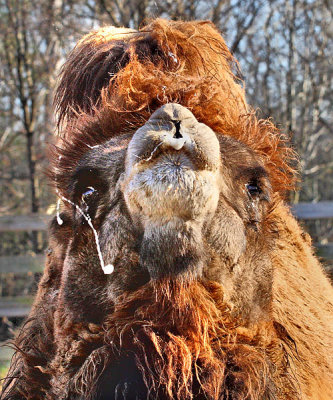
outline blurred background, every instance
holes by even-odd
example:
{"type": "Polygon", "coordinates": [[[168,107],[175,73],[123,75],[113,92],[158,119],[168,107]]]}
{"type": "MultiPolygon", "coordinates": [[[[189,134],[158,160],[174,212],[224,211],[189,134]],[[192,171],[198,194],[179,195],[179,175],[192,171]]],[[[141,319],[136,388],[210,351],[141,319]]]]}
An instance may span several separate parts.
{"type": "MultiPolygon", "coordinates": [[[[329,269],[332,257],[333,229],[332,225],[333,207],[333,163],[333,5],[331,0],[160,0],[0,0],[0,262],[0,342],[10,337],[15,327],[27,312],[42,269],[44,252],[47,245],[45,226],[49,215],[54,215],[56,199],[49,187],[44,171],[47,166],[45,148],[55,130],[52,99],[59,69],[67,54],[82,35],[102,25],[111,25],[137,28],[145,21],[158,16],[174,19],[209,19],[217,25],[240,64],[249,102],[263,118],[271,117],[276,125],[291,138],[293,145],[300,156],[301,176],[299,191],[290,195],[290,203],[300,204],[297,212],[329,269]],[[32,213],[40,216],[31,218],[32,213]]],[[[0,349],[0,372],[5,369],[10,353],[0,349]]]]}

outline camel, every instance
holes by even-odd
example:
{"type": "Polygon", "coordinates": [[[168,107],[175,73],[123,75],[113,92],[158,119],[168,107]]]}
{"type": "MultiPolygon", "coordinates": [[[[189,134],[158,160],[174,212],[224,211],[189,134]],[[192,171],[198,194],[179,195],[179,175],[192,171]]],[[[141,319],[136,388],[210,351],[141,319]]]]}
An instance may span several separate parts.
{"type": "Polygon", "coordinates": [[[62,212],[52,220],[49,230],[49,248],[45,269],[31,313],[14,342],[16,352],[1,396],[2,400],[36,399],[59,400],[117,399],[306,400],[328,400],[333,398],[333,289],[311,246],[311,240],[292,215],[286,202],[288,191],[294,190],[297,177],[297,158],[286,137],[268,120],[260,120],[246,101],[243,83],[238,77],[238,65],[215,26],[208,21],[178,22],[156,19],[138,31],[123,28],[105,27],[86,35],[77,44],[63,67],[55,99],[59,120],[59,134],[49,151],[50,166],[48,174],[62,206],[62,212]]]}

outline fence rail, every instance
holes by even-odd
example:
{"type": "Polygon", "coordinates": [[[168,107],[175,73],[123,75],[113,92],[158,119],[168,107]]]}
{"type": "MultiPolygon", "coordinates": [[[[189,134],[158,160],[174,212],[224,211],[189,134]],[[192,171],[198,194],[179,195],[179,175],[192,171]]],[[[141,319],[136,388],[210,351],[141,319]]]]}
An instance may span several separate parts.
{"type": "Polygon", "coordinates": [[[45,255],[26,255],[22,256],[0,256],[0,273],[19,273],[38,272],[42,272],[44,264],[45,259],[45,255]]]}
{"type": "Polygon", "coordinates": [[[34,297],[32,296],[14,296],[12,297],[2,297],[0,304],[0,317],[23,317],[29,314],[34,297]]]}
{"type": "Polygon", "coordinates": [[[327,201],[321,201],[323,202],[311,203],[306,203],[302,202],[291,206],[291,210],[294,215],[299,219],[303,220],[320,219],[328,219],[333,218],[333,202],[327,201]]]}
{"type": "Polygon", "coordinates": [[[52,216],[48,215],[30,214],[32,215],[12,215],[0,216],[0,232],[9,232],[30,231],[42,231],[46,230],[49,222],[52,218],[52,216]]]}
{"type": "MultiPolygon", "coordinates": [[[[46,230],[52,216],[48,215],[37,215],[4,216],[0,216],[0,232],[38,231],[42,231],[46,230]]],[[[13,273],[21,273],[42,272],[44,264],[45,255],[24,255],[22,256],[4,256],[0,257],[0,274],[13,273]]],[[[291,211],[297,218],[302,220],[321,219],[328,219],[333,218],[333,202],[320,202],[316,203],[301,203],[291,206],[291,211]]],[[[0,318],[5,317],[24,316],[28,314],[32,303],[32,296],[22,297],[0,297],[0,318]]],[[[333,260],[333,242],[326,244],[314,244],[317,251],[317,255],[327,260],[333,260]]]]}

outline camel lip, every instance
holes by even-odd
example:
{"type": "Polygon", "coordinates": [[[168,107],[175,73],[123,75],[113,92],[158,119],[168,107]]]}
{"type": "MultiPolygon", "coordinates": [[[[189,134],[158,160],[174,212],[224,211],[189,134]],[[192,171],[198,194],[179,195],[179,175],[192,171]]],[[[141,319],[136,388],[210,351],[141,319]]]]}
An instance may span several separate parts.
{"type": "Polygon", "coordinates": [[[143,146],[139,149],[138,153],[134,155],[135,159],[132,163],[132,168],[137,168],[142,169],[149,168],[153,165],[167,160],[176,167],[182,167],[182,165],[191,164],[192,170],[203,169],[196,154],[194,153],[193,148],[196,147],[192,140],[186,137],[182,138],[182,142],[172,142],[173,138],[168,137],[164,140],[160,140],[151,150],[147,151],[143,146]]]}
{"type": "Polygon", "coordinates": [[[126,176],[122,184],[122,189],[126,203],[131,214],[136,216],[141,222],[145,226],[153,221],[162,221],[166,224],[175,218],[184,221],[201,220],[208,214],[217,207],[219,195],[218,173],[213,171],[203,170],[197,170],[188,157],[180,155],[181,159],[172,157],[170,162],[170,158],[163,155],[159,160],[142,169],[133,169],[130,174],[126,176]]]}
{"type": "Polygon", "coordinates": [[[177,150],[173,148],[168,147],[164,149],[163,147],[163,143],[159,146],[153,154],[146,158],[142,158],[138,157],[137,161],[132,166],[131,174],[147,170],[154,170],[158,169],[166,173],[168,171],[172,177],[176,173],[180,177],[190,171],[196,174],[206,171],[215,172],[219,169],[219,165],[202,161],[202,159],[198,156],[197,152],[193,152],[189,147],[194,145],[187,146],[187,142],[185,142],[181,149],[177,150]]]}
{"type": "Polygon", "coordinates": [[[141,170],[151,169],[170,168],[171,171],[177,170],[178,171],[189,170],[189,169],[194,171],[198,170],[195,160],[185,149],[176,150],[168,148],[164,152],[162,148],[161,151],[153,155],[149,160],[145,159],[139,160],[136,166],[141,170]]]}

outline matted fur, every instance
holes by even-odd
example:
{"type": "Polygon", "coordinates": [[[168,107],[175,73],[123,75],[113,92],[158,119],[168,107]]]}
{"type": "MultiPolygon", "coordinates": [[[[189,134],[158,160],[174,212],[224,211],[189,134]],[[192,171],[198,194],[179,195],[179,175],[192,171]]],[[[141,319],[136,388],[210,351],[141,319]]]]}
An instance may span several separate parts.
{"type": "Polygon", "coordinates": [[[71,325],[71,339],[63,352],[52,363],[52,375],[63,374],[75,365],[74,358],[86,360],[74,375],[69,385],[57,387],[54,398],[68,389],[67,397],[71,398],[71,390],[88,398],[104,368],[115,361],[121,355],[133,353],[152,398],[171,399],[191,399],[200,392],[208,399],[294,399],[298,398],[294,380],[288,371],[288,356],[286,350],[279,345],[279,341],[270,324],[263,321],[251,329],[241,328],[231,316],[223,297],[221,286],[212,282],[184,282],[180,280],[149,283],[133,293],[126,293],[111,315],[106,320],[103,329],[71,325]],[[76,332],[85,338],[85,342],[75,340],[76,332]],[[279,368],[272,363],[279,360],[279,368]],[[98,350],[92,351],[96,345],[98,350]],[[280,380],[278,387],[276,380],[280,380]]]}
{"type": "Polygon", "coordinates": [[[197,80],[216,81],[221,85],[220,95],[235,106],[235,113],[246,113],[247,109],[244,91],[239,85],[233,72],[237,64],[222,38],[211,22],[175,22],[158,19],[143,28],[136,34],[130,31],[127,38],[125,33],[120,38],[112,29],[103,28],[84,37],[73,50],[62,70],[61,80],[55,98],[59,114],[59,121],[71,119],[77,111],[91,112],[93,105],[111,101],[117,109],[126,113],[137,110],[142,110],[151,104],[159,96],[162,101],[165,91],[179,97],[182,91],[189,91],[186,86],[181,87],[180,83],[193,85],[197,80]],[[176,79],[179,90],[167,84],[176,79]],[[155,79],[159,76],[169,80],[164,82],[155,79]],[[149,80],[144,83],[143,77],[149,80]],[[101,99],[101,91],[105,97],[101,99]]]}
{"type": "MultiPolygon", "coordinates": [[[[89,294],[96,291],[105,315],[101,323],[77,319],[69,304],[64,301],[64,288],[68,272],[63,265],[70,243],[77,235],[69,205],[63,215],[64,223],[61,227],[54,220],[51,227],[51,251],[29,321],[22,329],[15,342],[17,351],[1,396],[2,400],[22,400],[95,399],[99,384],[117,374],[118,363],[125,359],[142,373],[143,386],[152,399],[271,400],[329,400],[333,398],[333,289],[313,254],[310,242],[280,199],[295,183],[295,156],[286,139],[269,120],[259,120],[247,105],[241,82],[236,76],[237,64],[215,27],[209,22],[174,22],[157,19],[138,32],[103,28],[84,37],[73,51],[63,69],[56,97],[59,114],[60,137],[50,152],[50,175],[57,190],[67,197],[71,189],[71,179],[79,161],[95,146],[121,134],[134,132],[146,122],[154,111],[166,103],[175,102],[189,108],[198,120],[209,126],[218,134],[231,136],[251,148],[268,171],[273,193],[268,213],[259,227],[260,249],[272,263],[273,275],[272,301],[268,295],[265,316],[250,324],[237,317],[241,310],[232,310],[226,298],[223,284],[203,279],[167,279],[147,282],[121,294],[115,303],[108,299],[106,288],[97,293],[98,283],[106,281],[106,277],[95,272],[87,283],[88,290],[85,308],[93,313],[100,311],[95,304],[90,304],[89,294]]],[[[84,230],[76,262],[85,267],[82,261],[94,243],[93,232],[84,230]]],[[[124,254],[130,267],[138,262],[137,256],[124,254]]],[[[122,224],[125,207],[121,205],[117,223],[122,224]]],[[[120,153],[129,144],[127,139],[118,143],[120,153]]],[[[209,262],[214,269],[220,266],[213,257],[209,262]]]]}
{"type": "MultiPolygon", "coordinates": [[[[143,124],[157,108],[164,104],[172,102],[178,103],[190,109],[199,121],[211,127],[216,133],[230,135],[247,144],[263,158],[269,172],[274,189],[282,193],[294,187],[295,179],[295,154],[286,144],[287,140],[269,120],[258,120],[246,103],[244,91],[233,71],[237,72],[237,63],[216,28],[209,22],[175,22],[158,19],[149,25],[121,40],[115,38],[102,40],[99,31],[82,39],[75,48],[63,68],[60,83],[56,92],[55,103],[59,113],[59,124],[65,120],[69,126],[60,133],[70,143],[70,148],[84,152],[83,143],[94,145],[120,132],[135,130],[143,124]],[[87,137],[85,124],[90,124],[90,118],[88,114],[96,114],[98,131],[93,137],[87,137]],[[82,125],[82,136],[76,127],[82,125]]],[[[58,166],[69,165],[69,160],[65,159],[58,166]]],[[[54,155],[50,159],[54,161],[59,158],[54,155]]]]}

